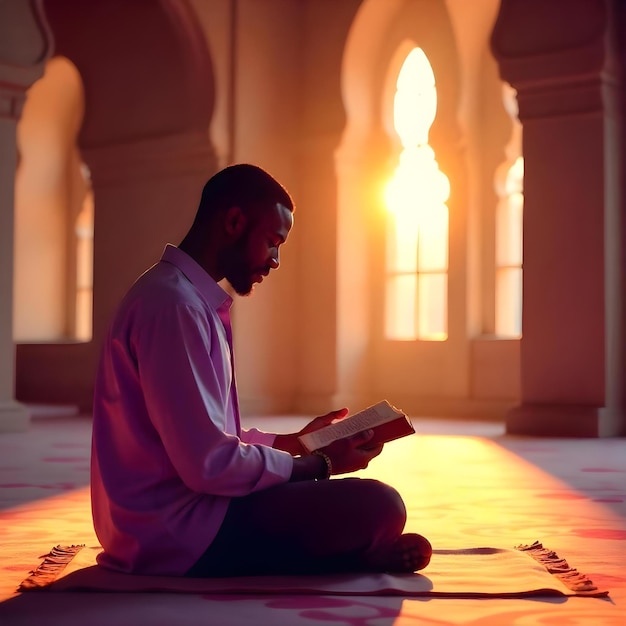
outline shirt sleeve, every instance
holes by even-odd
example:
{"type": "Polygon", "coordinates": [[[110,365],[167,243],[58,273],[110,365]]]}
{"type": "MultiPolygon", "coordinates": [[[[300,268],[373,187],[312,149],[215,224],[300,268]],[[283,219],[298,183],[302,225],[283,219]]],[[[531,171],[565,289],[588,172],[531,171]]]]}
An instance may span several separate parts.
{"type": "Polygon", "coordinates": [[[246,443],[236,436],[225,432],[226,417],[225,412],[230,391],[224,371],[224,360],[220,346],[205,312],[184,304],[176,304],[159,309],[158,314],[150,316],[136,328],[134,346],[138,370],[148,413],[161,441],[169,461],[185,484],[194,491],[229,497],[241,496],[287,481],[291,474],[293,462],[291,455],[262,443],[263,436],[254,443],[246,443]]]}
{"type": "Polygon", "coordinates": [[[276,434],[265,432],[255,428],[249,429],[242,429],[241,440],[247,443],[267,445],[271,447],[276,439],[276,434]]]}

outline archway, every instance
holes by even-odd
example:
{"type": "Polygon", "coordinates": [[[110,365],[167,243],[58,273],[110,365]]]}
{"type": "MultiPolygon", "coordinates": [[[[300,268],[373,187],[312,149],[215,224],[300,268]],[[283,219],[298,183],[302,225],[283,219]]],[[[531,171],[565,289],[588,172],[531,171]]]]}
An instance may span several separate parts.
{"type": "Polygon", "coordinates": [[[363,3],[352,27],[344,55],[342,74],[342,91],[347,114],[347,125],[336,159],[339,195],[338,320],[338,353],[340,386],[348,402],[353,395],[373,401],[382,394],[389,394],[407,410],[415,410],[415,398],[424,393],[461,396],[467,393],[464,271],[465,237],[462,212],[457,209],[465,204],[465,171],[460,145],[461,133],[457,120],[460,80],[455,37],[445,2],[425,1],[408,3],[370,0],[363,3]],[[439,165],[450,177],[454,190],[450,200],[450,303],[449,336],[445,342],[407,342],[389,341],[384,336],[384,268],[385,260],[383,190],[395,164],[392,160],[392,144],[386,128],[390,123],[388,114],[395,90],[395,81],[405,56],[407,40],[425,51],[436,75],[440,100],[438,116],[431,128],[431,143],[437,152],[439,165]]]}
{"type": "Polygon", "coordinates": [[[215,154],[209,140],[208,130],[213,108],[213,73],[206,43],[188,3],[178,0],[136,0],[130,3],[123,0],[46,0],[43,6],[55,39],[55,54],[69,58],[83,79],[85,106],[84,120],[78,136],[79,149],[91,173],[95,207],[94,234],[94,290],[93,341],[70,344],[22,344],[17,346],[16,396],[26,402],[71,403],[86,411],[91,407],[92,382],[101,338],[119,298],[138,273],[157,257],[165,242],[182,234],[197,200],[197,190],[208,174],[217,169],[215,154]]]}
{"type": "Polygon", "coordinates": [[[89,209],[90,184],[88,171],[81,158],[75,141],[83,119],[84,103],[81,77],[76,68],[68,59],[58,56],[48,61],[43,77],[30,88],[17,131],[17,145],[19,157],[15,188],[15,260],[13,334],[16,343],[39,342],[62,342],[80,339],[87,340],[91,337],[91,292],[86,299],[77,297],[79,273],[85,286],[92,284],[92,213],[89,209]],[[77,238],[76,226],[80,215],[81,232],[91,236],[77,238]]]}

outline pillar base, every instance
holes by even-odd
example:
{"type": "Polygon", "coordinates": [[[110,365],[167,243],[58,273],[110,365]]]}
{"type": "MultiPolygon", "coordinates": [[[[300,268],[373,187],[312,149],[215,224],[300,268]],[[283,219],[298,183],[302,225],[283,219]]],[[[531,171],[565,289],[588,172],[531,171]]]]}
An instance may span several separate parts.
{"type": "Polygon", "coordinates": [[[602,426],[602,408],[588,405],[558,404],[524,404],[510,410],[506,417],[506,434],[555,437],[595,438],[607,435],[602,426]]]}
{"type": "Polygon", "coordinates": [[[0,433],[15,432],[22,432],[28,429],[30,422],[30,411],[23,405],[14,401],[0,402],[0,433]]]}

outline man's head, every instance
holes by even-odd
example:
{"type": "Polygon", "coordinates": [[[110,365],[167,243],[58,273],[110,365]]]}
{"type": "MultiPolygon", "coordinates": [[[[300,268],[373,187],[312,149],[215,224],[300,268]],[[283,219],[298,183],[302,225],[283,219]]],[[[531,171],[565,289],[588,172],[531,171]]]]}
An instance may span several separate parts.
{"type": "Polygon", "coordinates": [[[279,248],[285,241],[293,224],[294,203],[286,189],[264,170],[254,165],[240,164],[225,168],[212,177],[205,185],[194,223],[181,247],[197,259],[216,280],[226,278],[239,295],[249,295],[255,282],[261,282],[271,269],[276,269],[279,264],[279,248]]]}

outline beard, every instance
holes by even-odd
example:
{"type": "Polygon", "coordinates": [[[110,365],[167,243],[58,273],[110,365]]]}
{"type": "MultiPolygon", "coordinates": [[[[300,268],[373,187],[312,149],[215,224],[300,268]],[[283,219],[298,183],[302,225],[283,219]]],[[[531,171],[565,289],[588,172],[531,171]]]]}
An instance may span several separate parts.
{"type": "Polygon", "coordinates": [[[254,288],[254,284],[250,276],[239,273],[234,273],[225,276],[231,286],[238,295],[242,296],[246,296],[250,295],[254,288]]]}
{"type": "Polygon", "coordinates": [[[247,260],[247,238],[242,236],[241,240],[231,247],[222,251],[219,257],[220,268],[224,276],[236,293],[241,296],[247,296],[252,292],[254,285],[253,280],[255,273],[250,266],[247,260]]]}

